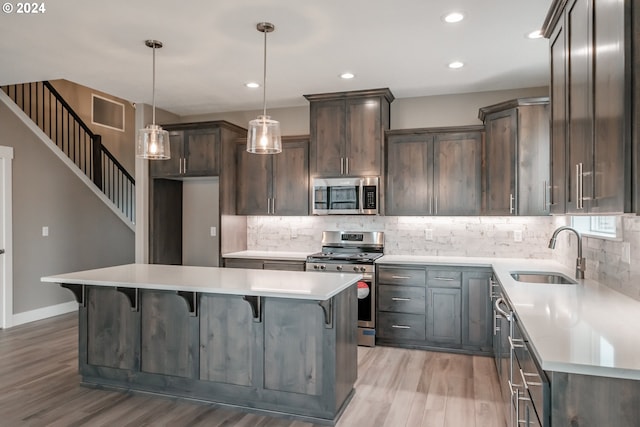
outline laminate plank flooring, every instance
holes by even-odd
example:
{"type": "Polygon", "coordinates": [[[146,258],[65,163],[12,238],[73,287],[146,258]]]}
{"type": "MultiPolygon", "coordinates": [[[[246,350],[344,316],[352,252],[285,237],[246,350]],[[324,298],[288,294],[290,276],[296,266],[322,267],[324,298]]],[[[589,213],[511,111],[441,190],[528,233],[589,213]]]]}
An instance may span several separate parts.
{"type": "MultiPolygon", "coordinates": [[[[320,427],[316,424],[285,418],[254,414],[210,404],[197,403],[139,393],[121,392],[82,387],[77,369],[77,314],[73,313],[0,331],[0,426],[119,426],[160,426],[255,427],[320,427]]],[[[358,347],[358,377],[355,394],[336,427],[502,427],[506,426],[497,377],[491,358],[385,347],[358,347]]]]}

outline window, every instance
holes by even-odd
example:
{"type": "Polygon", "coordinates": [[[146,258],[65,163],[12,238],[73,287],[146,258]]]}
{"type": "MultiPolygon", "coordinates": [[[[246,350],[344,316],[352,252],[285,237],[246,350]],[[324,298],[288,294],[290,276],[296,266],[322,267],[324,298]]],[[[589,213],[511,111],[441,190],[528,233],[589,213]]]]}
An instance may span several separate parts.
{"type": "Polygon", "coordinates": [[[621,230],[621,216],[573,216],[571,219],[571,225],[582,234],[587,236],[596,237],[607,239],[622,239],[621,230]]]}

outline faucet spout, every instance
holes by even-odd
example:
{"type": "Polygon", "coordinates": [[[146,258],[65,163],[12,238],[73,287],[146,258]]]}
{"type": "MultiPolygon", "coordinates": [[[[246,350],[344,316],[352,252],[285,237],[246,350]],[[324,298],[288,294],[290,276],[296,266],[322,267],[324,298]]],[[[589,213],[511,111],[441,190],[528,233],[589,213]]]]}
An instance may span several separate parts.
{"type": "Polygon", "coordinates": [[[584,279],[584,272],[586,268],[586,262],[582,255],[582,237],[580,233],[575,229],[569,226],[561,226],[554,231],[548,245],[551,250],[555,248],[557,236],[561,231],[566,230],[573,232],[577,238],[577,249],[576,272],[576,279],[584,279]]]}

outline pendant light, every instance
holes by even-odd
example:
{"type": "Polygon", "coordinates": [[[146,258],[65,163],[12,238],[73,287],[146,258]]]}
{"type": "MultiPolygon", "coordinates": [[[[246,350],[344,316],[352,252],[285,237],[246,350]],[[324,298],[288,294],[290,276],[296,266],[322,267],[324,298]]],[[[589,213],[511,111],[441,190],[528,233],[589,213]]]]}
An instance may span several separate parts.
{"type": "Polygon", "coordinates": [[[266,115],[266,74],[267,42],[267,33],[275,31],[275,26],[271,23],[263,22],[257,24],[257,31],[264,33],[264,52],[263,75],[263,114],[250,121],[249,125],[246,151],[258,154],[273,154],[280,153],[282,150],[280,123],[266,115]]]}
{"type": "Polygon", "coordinates": [[[152,123],[143,129],[138,130],[136,149],[136,157],[153,160],[165,160],[170,158],[170,152],[169,133],[161,128],[160,126],[155,124],[155,50],[163,46],[162,42],[155,40],[146,40],[145,45],[153,49],[153,78],[152,82],[153,86],[152,99],[152,123]]]}

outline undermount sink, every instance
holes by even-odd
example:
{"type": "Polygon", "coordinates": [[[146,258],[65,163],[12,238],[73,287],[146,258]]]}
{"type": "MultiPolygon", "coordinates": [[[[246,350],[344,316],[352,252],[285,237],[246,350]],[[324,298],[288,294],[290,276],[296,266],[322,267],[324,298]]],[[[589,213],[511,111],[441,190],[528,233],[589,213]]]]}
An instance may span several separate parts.
{"type": "Polygon", "coordinates": [[[537,283],[548,284],[570,284],[574,285],[578,283],[577,281],[566,276],[560,273],[548,272],[536,272],[516,271],[510,273],[513,279],[519,282],[537,283]]]}

